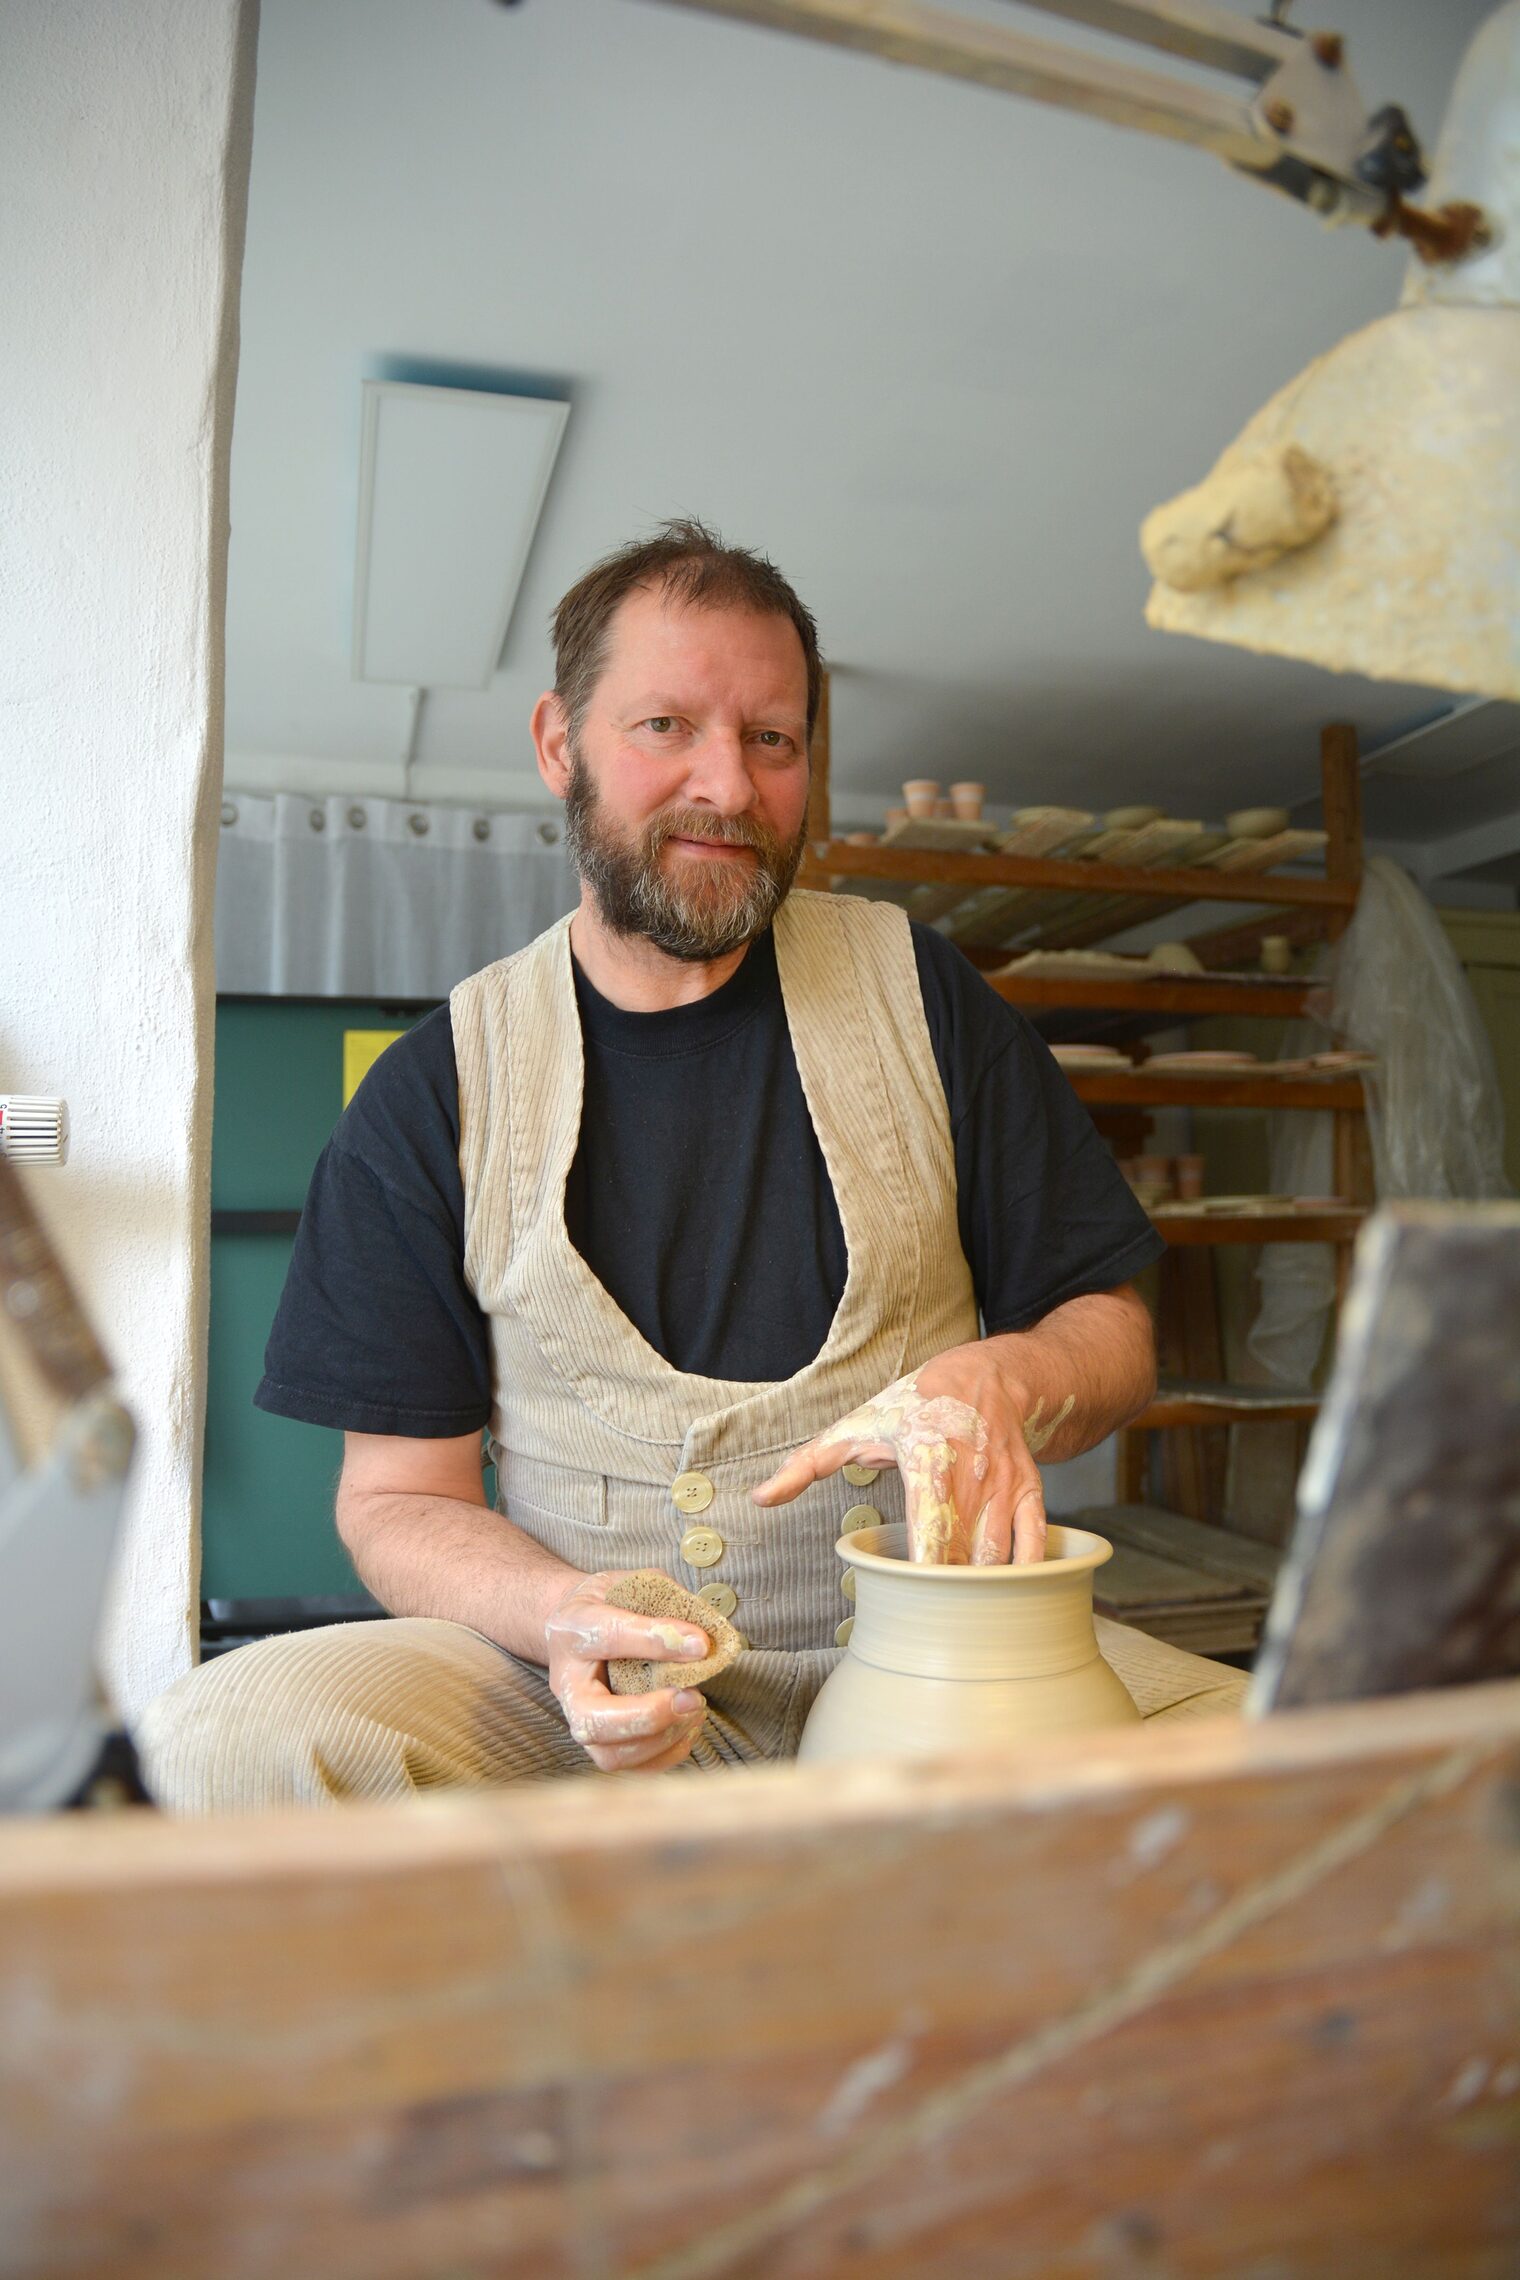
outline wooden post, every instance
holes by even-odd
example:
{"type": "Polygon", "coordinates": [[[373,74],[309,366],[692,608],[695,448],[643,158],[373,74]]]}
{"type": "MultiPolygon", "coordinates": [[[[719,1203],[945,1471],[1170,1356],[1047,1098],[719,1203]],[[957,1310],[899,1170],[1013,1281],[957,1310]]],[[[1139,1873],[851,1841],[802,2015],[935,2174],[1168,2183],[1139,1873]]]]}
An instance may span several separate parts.
{"type": "Polygon", "coordinates": [[[832,837],[830,783],[830,675],[826,669],[823,674],[820,704],[810,743],[811,779],[807,817],[807,835],[809,842],[816,845],[827,841],[832,837]]]}
{"type": "MultiPolygon", "coordinates": [[[[1157,1342],[1160,1367],[1165,1377],[1218,1382],[1224,1375],[1213,1258],[1209,1249],[1169,1249],[1158,1264],[1157,1342]]],[[[1228,1427],[1189,1426],[1165,1431],[1160,1440],[1160,1500],[1166,1508],[1198,1521],[1223,1521],[1228,1455],[1228,1427]]]]}

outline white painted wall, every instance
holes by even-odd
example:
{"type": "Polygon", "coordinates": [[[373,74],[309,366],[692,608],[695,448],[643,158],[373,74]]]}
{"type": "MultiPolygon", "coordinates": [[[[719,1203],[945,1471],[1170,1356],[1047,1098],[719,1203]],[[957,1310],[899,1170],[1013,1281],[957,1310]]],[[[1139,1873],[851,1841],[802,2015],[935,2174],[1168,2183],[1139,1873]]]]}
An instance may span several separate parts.
{"type": "Polygon", "coordinates": [[[220,779],[227,484],[256,11],[250,0],[0,0],[0,302],[0,498],[0,793],[3,797],[4,911],[0,958],[0,1088],[65,1094],[75,1130],[69,1166],[35,1176],[31,1189],[118,1371],[141,1436],[106,1654],[107,1679],[129,1714],[191,1662],[204,1367],[211,1085],[211,906],[220,779]]]}

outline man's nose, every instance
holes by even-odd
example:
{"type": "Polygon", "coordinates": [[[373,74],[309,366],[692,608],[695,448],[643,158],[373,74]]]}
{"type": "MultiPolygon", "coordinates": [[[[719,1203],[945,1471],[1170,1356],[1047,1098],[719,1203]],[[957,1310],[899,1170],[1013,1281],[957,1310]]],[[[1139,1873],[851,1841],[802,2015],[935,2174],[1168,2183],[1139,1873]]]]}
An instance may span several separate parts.
{"type": "Polygon", "coordinates": [[[749,773],[745,745],[741,732],[709,728],[690,751],[686,787],[689,797],[710,805],[723,815],[743,814],[754,802],[754,786],[749,773]]]}

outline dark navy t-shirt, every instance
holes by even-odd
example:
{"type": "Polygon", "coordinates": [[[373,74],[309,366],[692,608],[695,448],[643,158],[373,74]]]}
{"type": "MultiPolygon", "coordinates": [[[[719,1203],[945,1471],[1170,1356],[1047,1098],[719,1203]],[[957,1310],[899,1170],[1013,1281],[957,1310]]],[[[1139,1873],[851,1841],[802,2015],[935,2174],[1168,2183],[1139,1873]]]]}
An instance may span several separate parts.
{"type": "MultiPolygon", "coordinates": [[[[580,1144],[565,1188],[569,1239],[643,1337],[678,1370],[740,1382],[784,1380],[808,1365],[824,1343],[846,1281],[847,1251],[832,1186],[809,1115],[787,1027],[772,937],[764,935],[723,987],[695,1003],[646,1014],[615,1008],[574,969],[586,1061],[580,1144]]],[[[262,1408],[318,1424],[369,1433],[442,1438],[483,1427],[491,1408],[488,1326],[464,1280],[458,1093],[450,1014],[444,1006],[389,1048],[366,1077],[316,1166],[255,1399],[262,1408]]],[[[987,1334],[1027,1328],[1068,1298],[1124,1283],[1163,1248],[1041,1038],[939,934],[912,929],[922,1000],[954,1138],[960,1236],[987,1334]]]]}

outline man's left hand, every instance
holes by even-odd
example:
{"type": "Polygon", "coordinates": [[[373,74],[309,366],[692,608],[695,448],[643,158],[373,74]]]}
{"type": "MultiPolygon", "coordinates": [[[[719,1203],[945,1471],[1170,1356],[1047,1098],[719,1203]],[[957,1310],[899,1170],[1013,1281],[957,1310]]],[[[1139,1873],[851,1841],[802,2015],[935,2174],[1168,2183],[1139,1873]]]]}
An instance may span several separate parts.
{"type": "Polygon", "coordinates": [[[850,1463],[897,1466],[904,1479],[910,1559],[921,1563],[986,1565],[1037,1562],[1045,1556],[1046,1520],[1040,1475],[1025,1434],[1039,1422],[1019,1384],[994,1366],[983,1343],[951,1349],[897,1382],[793,1454],[771,1477],[752,1492],[754,1503],[768,1507],[791,1501],[807,1487],[850,1463]]]}

